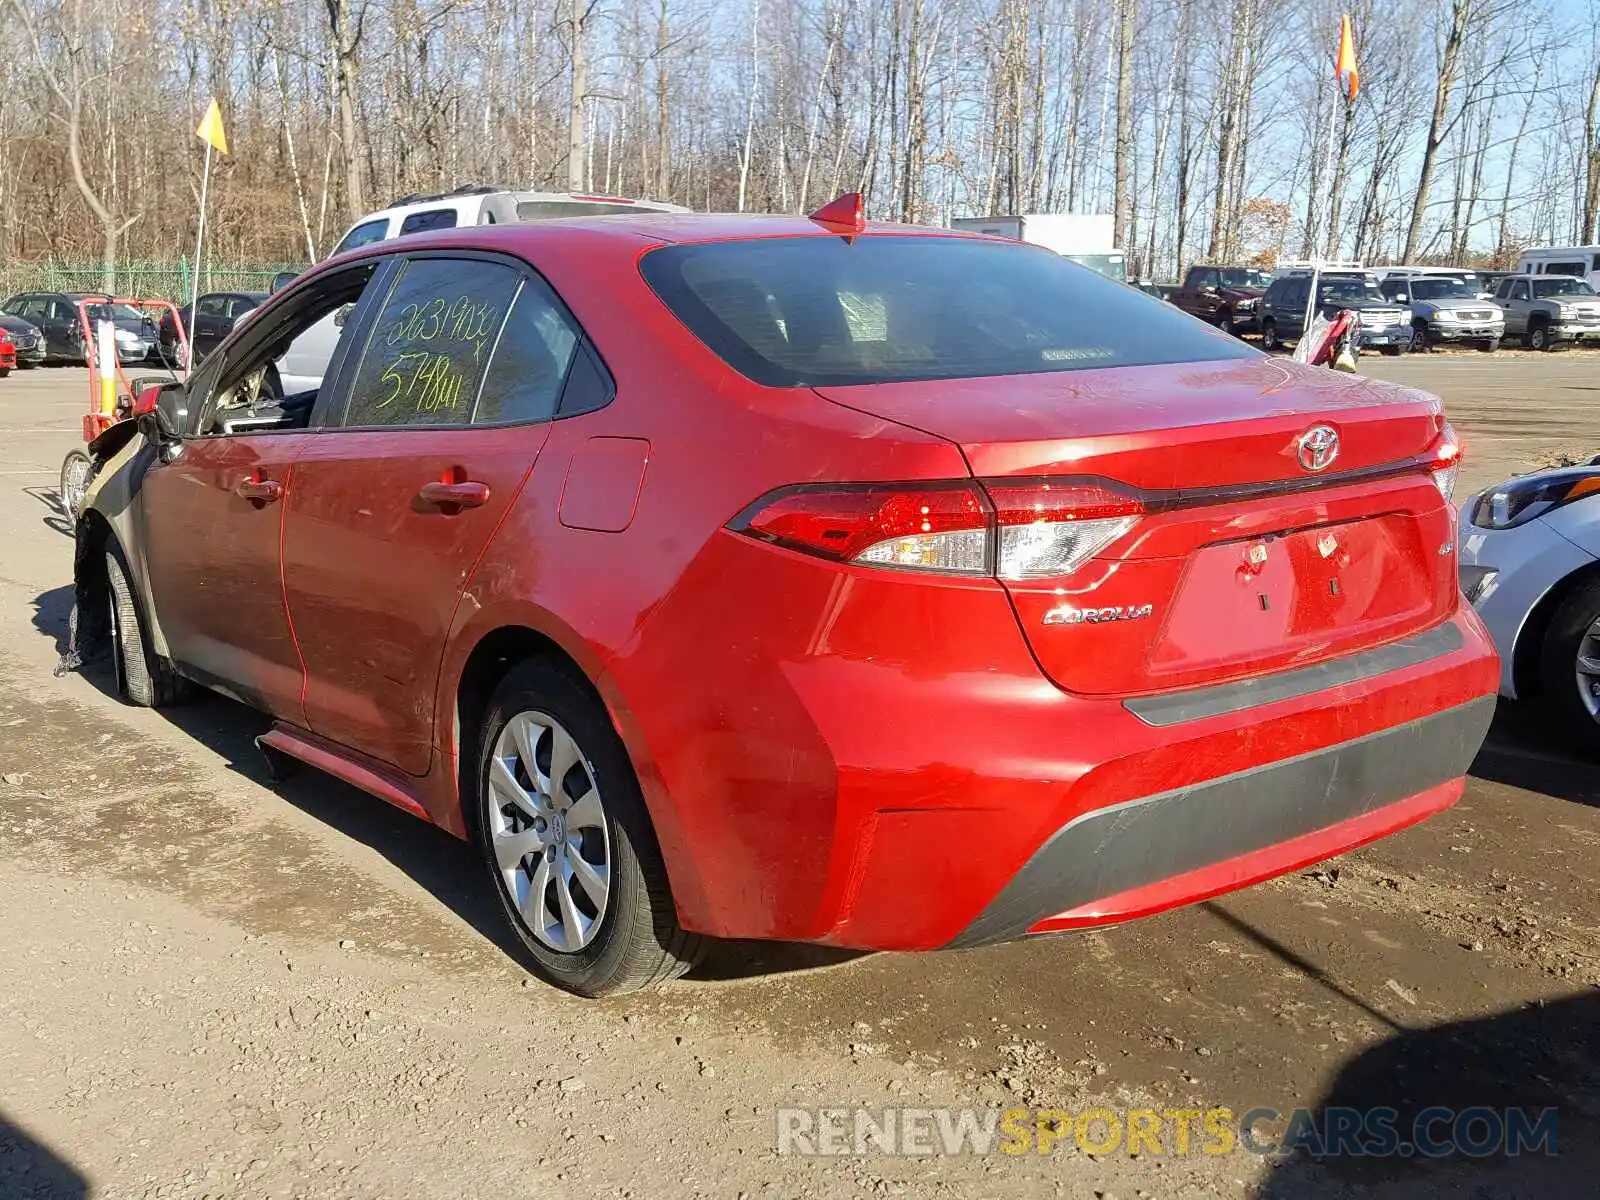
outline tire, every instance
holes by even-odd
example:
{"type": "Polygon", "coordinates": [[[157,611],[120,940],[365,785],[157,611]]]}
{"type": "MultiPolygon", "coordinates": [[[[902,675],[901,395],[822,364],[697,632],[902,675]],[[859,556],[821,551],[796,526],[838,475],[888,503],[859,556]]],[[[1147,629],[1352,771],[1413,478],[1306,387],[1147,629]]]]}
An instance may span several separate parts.
{"type": "Polygon", "coordinates": [[[658,985],[685,973],[703,953],[705,939],[680,928],[660,851],[630,759],[602,704],[568,668],[551,660],[534,658],[515,667],[491,697],[478,754],[474,803],[478,841],[493,886],[529,969],[547,983],[588,998],[615,995],[658,985]],[[558,754],[571,762],[561,781],[550,778],[558,754]],[[605,890],[599,895],[574,870],[577,863],[605,890]]]}
{"type": "Polygon", "coordinates": [[[1502,338],[1488,338],[1481,342],[1479,347],[1481,352],[1486,353],[1493,353],[1497,352],[1501,345],[1502,338]]]}
{"type": "Polygon", "coordinates": [[[1541,650],[1540,667],[1542,688],[1541,703],[1553,719],[1585,753],[1600,756],[1600,695],[1600,672],[1585,673],[1580,665],[1580,655],[1594,666],[1600,651],[1600,578],[1582,584],[1562,602],[1550,620],[1541,650]]]}
{"type": "Polygon", "coordinates": [[[1403,347],[1398,345],[1387,345],[1380,348],[1383,356],[1388,357],[1399,357],[1402,353],[1403,347]]]}
{"type": "Polygon", "coordinates": [[[1261,339],[1261,344],[1264,351],[1270,352],[1281,348],[1281,344],[1278,340],[1275,321],[1269,318],[1262,322],[1261,339]]]}
{"type": "Polygon", "coordinates": [[[88,454],[80,449],[74,449],[67,454],[61,468],[59,484],[59,503],[64,515],[74,519],[78,516],[87,487],[94,475],[94,463],[88,454]]]}
{"type": "Polygon", "coordinates": [[[11,368],[0,368],[0,378],[7,378],[11,372],[11,368]]]}
{"type": "Polygon", "coordinates": [[[1411,353],[1429,353],[1433,348],[1433,344],[1428,335],[1426,327],[1418,325],[1413,327],[1410,347],[1411,353]]]}
{"type": "Polygon", "coordinates": [[[129,703],[139,707],[158,708],[179,704],[192,697],[193,685],[177,673],[170,663],[151,649],[138,599],[133,589],[124,555],[114,540],[107,545],[106,561],[112,636],[112,652],[118,695],[129,703]]]}
{"type": "Polygon", "coordinates": [[[1525,340],[1527,348],[1536,351],[1547,352],[1553,348],[1553,340],[1547,323],[1540,322],[1529,326],[1525,340]]]}

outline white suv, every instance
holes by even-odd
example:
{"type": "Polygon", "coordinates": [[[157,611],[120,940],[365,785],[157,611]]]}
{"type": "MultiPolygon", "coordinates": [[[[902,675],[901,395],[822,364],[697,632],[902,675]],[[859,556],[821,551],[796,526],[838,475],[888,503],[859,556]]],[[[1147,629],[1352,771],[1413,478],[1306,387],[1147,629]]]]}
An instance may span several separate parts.
{"type": "Polygon", "coordinates": [[[408,196],[389,208],[368,215],[348,230],[332,253],[336,254],[390,238],[437,229],[522,222],[557,217],[646,212],[689,213],[689,208],[668,203],[595,195],[518,191],[474,185],[443,194],[408,196]]]}
{"type": "MultiPolygon", "coordinates": [[[[448,193],[408,196],[387,208],[368,215],[349,228],[332,253],[338,254],[384,240],[427,231],[470,226],[515,223],[561,217],[637,213],[687,213],[693,210],[669,203],[598,195],[521,191],[485,186],[468,186],[448,193]]],[[[340,314],[333,314],[312,326],[296,339],[278,365],[285,395],[318,388],[338,340],[340,314]]],[[[274,291],[289,281],[279,280],[274,291]]]]}

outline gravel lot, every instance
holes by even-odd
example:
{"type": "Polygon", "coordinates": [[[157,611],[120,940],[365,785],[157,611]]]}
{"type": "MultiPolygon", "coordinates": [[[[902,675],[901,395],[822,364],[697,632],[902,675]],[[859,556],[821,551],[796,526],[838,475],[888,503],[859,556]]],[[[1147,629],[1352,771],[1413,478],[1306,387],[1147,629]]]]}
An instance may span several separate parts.
{"type": "MultiPolygon", "coordinates": [[[[271,787],[250,742],[265,721],[220,698],[162,715],[120,706],[101,675],[51,677],[68,610],[71,539],[53,505],[56,472],[88,400],[83,371],[17,372],[0,390],[0,916],[0,1197],[515,1197],[558,1194],[628,1197],[1261,1196],[1589,1196],[1600,1166],[1600,776],[1543,741],[1528,714],[1503,711],[1462,803],[1446,815],[1329,866],[1153,920],[1091,934],[952,954],[841,956],[782,946],[726,945],[693,978],[642,998],[588,1005],[526,982],[500,942],[493,902],[464,846],[380,802],[310,773],[271,787]],[[1230,1108],[1405,1104],[1557,1106],[1560,1154],[1554,1158],[1265,1160],[1258,1155],[1102,1154],[813,1159],[775,1153],[777,1106],[856,1105],[1230,1108]]],[[[1462,487],[1477,488],[1556,446],[1600,449],[1600,356],[1505,353],[1362,360],[1362,370],[1441,392],[1469,449],[1462,487]]]]}

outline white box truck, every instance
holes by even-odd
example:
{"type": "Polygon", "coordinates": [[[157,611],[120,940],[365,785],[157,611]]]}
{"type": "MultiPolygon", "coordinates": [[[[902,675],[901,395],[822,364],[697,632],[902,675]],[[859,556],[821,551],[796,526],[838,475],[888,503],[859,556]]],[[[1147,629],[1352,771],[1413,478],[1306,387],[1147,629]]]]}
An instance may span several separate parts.
{"type": "Polygon", "coordinates": [[[1126,282],[1126,270],[1123,252],[1115,246],[1113,235],[1114,219],[1110,214],[1062,214],[1056,213],[974,218],[954,218],[949,222],[952,229],[997,236],[1039,245],[1121,282],[1126,282]]]}

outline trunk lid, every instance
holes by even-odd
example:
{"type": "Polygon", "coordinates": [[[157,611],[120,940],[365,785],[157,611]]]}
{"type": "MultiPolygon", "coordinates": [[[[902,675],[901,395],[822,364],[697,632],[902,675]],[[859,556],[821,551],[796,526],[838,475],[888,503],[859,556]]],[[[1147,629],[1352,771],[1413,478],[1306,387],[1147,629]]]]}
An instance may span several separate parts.
{"type": "Polygon", "coordinates": [[[1262,357],[1246,360],[822,389],[827,399],[957,442],[980,480],[1095,477],[1137,490],[1147,507],[1135,525],[1066,577],[1004,581],[1023,630],[1044,670],[1064,689],[1094,695],[1136,695],[1215,683],[1312,663],[1398,638],[1441,620],[1454,609],[1456,590],[1452,511],[1421,460],[1438,444],[1445,423],[1439,400],[1419,391],[1262,357]],[[1300,461],[1301,438],[1315,425],[1337,433],[1338,453],[1322,470],[1308,470],[1300,461]]]}

